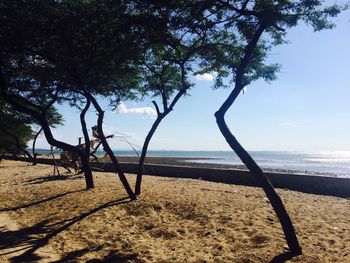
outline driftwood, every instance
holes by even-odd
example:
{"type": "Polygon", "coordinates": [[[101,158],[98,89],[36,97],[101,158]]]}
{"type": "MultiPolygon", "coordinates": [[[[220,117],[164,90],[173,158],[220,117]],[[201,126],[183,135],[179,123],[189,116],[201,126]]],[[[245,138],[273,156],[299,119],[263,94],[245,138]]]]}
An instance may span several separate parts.
{"type": "MultiPolygon", "coordinates": [[[[82,172],[81,167],[81,161],[79,156],[77,153],[69,151],[64,151],[60,154],[60,158],[57,162],[71,173],[71,169],[73,169],[75,173],[76,174],[82,172]]],[[[98,159],[95,154],[100,146],[101,145],[101,141],[98,135],[96,126],[92,126],[92,137],[95,139],[90,140],[89,144],[91,152],[90,151],[90,156],[94,157],[94,160],[98,162],[98,159]]],[[[81,144],[78,144],[77,147],[78,147],[84,151],[85,147],[85,143],[81,144]]],[[[112,135],[105,137],[107,138],[111,138],[114,136],[112,135]]]]}
{"type": "MultiPolygon", "coordinates": [[[[60,159],[58,160],[58,164],[62,166],[66,169],[71,173],[73,169],[76,174],[81,172],[81,163],[79,155],[73,152],[69,151],[63,151],[60,156],[60,159]]],[[[89,141],[90,150],[89,157],[93,159],[96,163],[100,164],[99,160],[95,154],[101,145],[102,143],[97,131],[97,126],[93,126],[92,129],[92,135],[93,139],[89,141]]],[[[139,156],[139,155],[137,151],[133,145],[124,138],[122,137],[117,137],[117,139],[126,143],[133,149],[137,156],[139,156]]],[[[81,148],[83,151],[85,148],[85,143],[81,144],[78,144],[77,147],[81,148]]],[[[115,134],[111,135],[106,136],[106,139],[110,139],[115,137],[115,134]]]]}

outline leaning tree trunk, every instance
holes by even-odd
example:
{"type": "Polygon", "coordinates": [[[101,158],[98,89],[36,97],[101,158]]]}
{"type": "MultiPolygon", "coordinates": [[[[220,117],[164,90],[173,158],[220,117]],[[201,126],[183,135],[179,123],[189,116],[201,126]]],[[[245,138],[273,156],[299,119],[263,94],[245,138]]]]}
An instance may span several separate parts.
{"type": "Polygon", "coordinates": [[[87,129],[86,121],[85,119],[86,113],[88,110],[91,104],[91,101],[89,100],[87,100],[87,102],[84,108],[81,112],[80,116],[80,120],[85,143],[84,152],[87,157],[88,159],[90,155],[90,140],[87,129]]]}
{"type": "Polygon", "coordinates": [[[85,106],[80,115],[80,119],[85,142],[85,147],[82,149],[79,145],[78,147],[82,152],[81,156],[82,168],[82,169],[85,175],[86,174],[85,170],[92,174],[89,178],[93,185],[93,179],[92,170],[89,158],[90,154],[90,140],[87,129],[85,118],[86,113],[88,110],[91,104],[90,100],[87,100],[87,102],[85,106]]]}
{"type": "Polygon", "coordinates": [[[103,126],[104,112],[98,103],[92,95],[88,93],[85,94],[86,98],[91,101],[98,113],[97,129],[102,145],[109,156],[113,164],[114,168],[131,200],[136,200],[136,196],[135,194],[131,188],[124,173],[123,172],[117,159],[109,145],[104,134],[102,127],[103,126]]]}
{"type": "Polygon", "coordinates": [[[224,118],[225,114],[236,98],[241,90],[235,88],[228,98],[221,107],[215,114],[217,124],[222,134],[231,148],[238,156],[257,180],[260,184],[269,200],[281,224],[287,242],[291,253],[297,255],[301,254],[302,250],[300,246],[291,220],[287,212],[281,199],[277,193],[267,177],[246,150],[242,147],[238,141],[231,132],[228,127],[226,123],[224,118]]]}
{"type": "Polygon", "coordinates": [[[135,187],[135,193],[136,195],[140,195],[141,192],[142,176],[144,173],[144,164],[148,148],[150,142],[157,128],[162,120],[165,116],[164,114],[158,114],[157,118],[153,124],[150,130],[145,139],[143,146],[141,155],[139,160],[138,167],[137,177],[135,187]]]}
{"type": "Polygon", "coordinates": [[[296,255],[302,254],[302,250],[300,246],[291,220],[287,212],[281,199],[265,174],[245,149],[240,144],[228,128],[224,118],[227,111],[232,105],[244,87],[243,81],[245,72],[254,55],[257,44],[262,34],[268,26],[262,22],[256,30],[246,47],[244,54],[236,71],[235,82],[235,86],[231,93],[219,109],[215,114],[217,124],[222,134],[231,148],[238,156],[257,180],[260,184],[268,198],[280,222],[288,245],[290,250],[291,254],[296,255]]]}
{"type": "Polygon", "coordinates": [[[37,154],[35,150],[36,142],[39,135],[42,131],[43,129],[41,126],[39,130],[36,134],[33,140],[32,149],[32,153],[34,161],[33,160],[33,165],[36,165],[37,163],[37,154]]]}

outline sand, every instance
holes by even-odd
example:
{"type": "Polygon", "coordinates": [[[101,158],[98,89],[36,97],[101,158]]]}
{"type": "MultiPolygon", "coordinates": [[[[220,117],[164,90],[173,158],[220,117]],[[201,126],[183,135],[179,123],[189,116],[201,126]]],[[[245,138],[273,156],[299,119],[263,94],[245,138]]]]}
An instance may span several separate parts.
{"type": "MultiPolygon", "coordinates": [[[[85,183],[81,175],[69,174],[60,169],[63,176],[59,177],[52,174],[53,168],[46,165],[33,166],[25,162],[3,160],[0,164],[0,260],[7,262],[250,262],[269,262],[286,252],[287,248],[282,231],[269,203],[262,190],[258,188],[223,184],[192,180],[145,176],[142,196],[136,201],[130,202],[115,175],[111,173],[94,173],[96,187],[91,190],[85,190],[85,183]]],[[[350,200],[340,198],[307,194],[283,190],[278,190],[294,223],[304,254],[286,262],[350,262],[350,200]]],[[[128,175],[129,183],[134,184],[134,175],[128,175]]]]}

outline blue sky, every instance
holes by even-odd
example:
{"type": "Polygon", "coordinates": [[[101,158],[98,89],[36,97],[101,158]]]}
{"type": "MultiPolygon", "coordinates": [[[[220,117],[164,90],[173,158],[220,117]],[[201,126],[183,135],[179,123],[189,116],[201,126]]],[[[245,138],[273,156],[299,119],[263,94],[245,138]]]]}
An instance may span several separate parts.
{"type": "MultiPolygon", "coordinates": [[[[240,95],[225,118],[231,130],[246,149],[251,150],[313,151],[350,150],[350,16],[350,12],[346,11],[334,20],[337,25],[336,29],[314,33],[312,29],[304,24],[289,30],[287,37],[289,44],[273,48],[269,55],[269,61],[281,64],[282,68],[277,80],[270,84],[258,81],[249,86],[244,94],[240,95]]],[[[211,90],[212,81],[193,78],[194,86],[190,93],[191,95],[180,100],[172,112],[163,120],[150,145],[150,149],[157,150],[230,150],[216,125],[214,114],[231,90],[211,90]]],[[[105,127],[106,134],[122,133],[135,145],[142,146],[143,141],[153,121],[151,98],[141,103],[126,101],[119,113],[108,110],[105,101],[100,101],[106,110],[105,127]]],[[[75,145],[81,135],[78,110],[63,105],[58,107],[65,120],[64,126],[54,129],[54,135],[59,139],[75,145]]],[[[129,149],[126,143],[114,139],[110,141],[113,149],[129,149]]],[[[88,117],[88,127],[93,126],[96,122],[96,112],[90,111],[88,117]]],[[[42,136],[38,142],[38,148],[49,148],[42,136]]]]}

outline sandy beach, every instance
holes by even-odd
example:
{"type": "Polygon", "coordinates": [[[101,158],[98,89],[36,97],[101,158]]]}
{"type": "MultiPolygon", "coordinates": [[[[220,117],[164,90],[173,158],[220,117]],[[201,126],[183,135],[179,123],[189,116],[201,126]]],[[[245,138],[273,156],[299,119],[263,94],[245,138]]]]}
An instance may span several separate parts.
{"type": "MultiPolygon", "coordinates": [[[[87,191],[83,177],[67,173],[61,168],[62,176],[53,175],[53,167],[41,164],[34,166],[24,162],[3,160],[0,165],[0,260],[7,262],[271,262],[274,258],[281,259],[287,248],[281,228],[263,191],[258,188],[215,183],[195,180],[144,176],[143,195],[131,203],[115,174],[94,172],[95,188],[87,191]]],[[[304,253],[286,262],[350,262],[350,199],[308,194],[284,190],[277,190],[282,198],[293,221],[304,253]]],[[[129,182],[134,185],[134,175],[128,175],[129,182]]]]}

